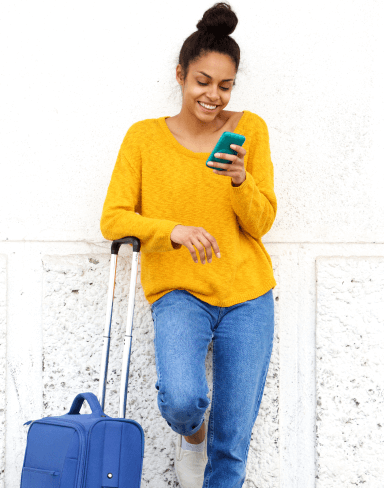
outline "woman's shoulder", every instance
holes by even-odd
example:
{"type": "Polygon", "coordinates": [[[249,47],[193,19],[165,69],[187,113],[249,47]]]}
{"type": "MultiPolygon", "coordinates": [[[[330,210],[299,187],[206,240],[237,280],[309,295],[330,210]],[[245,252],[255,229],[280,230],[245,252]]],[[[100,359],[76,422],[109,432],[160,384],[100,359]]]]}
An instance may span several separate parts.
{"type": "Polygon", "coordinates": [[[156,119],[152,118],[144,119],[135,122],[131,124],[126,132],[124,139],[124,142],[130,141],[130,143],[139,143],[143,140],[148,141],[148,136],[151,132],[151,131],[155,129],[156,119]]]}
{"type": "Polygon", "coordinates": [[[247,119],[248,121],[261,127],[266,127],[267,124],[266,123],[264,119],[259,115],[251,111],[247,110],[248,111],[243,111],[248,115],[247,119]]]}
{"type": "Polygon", "coordinates": [[[148,128],[153,127],[157,120],[156,118],[148,118],[146,119],[139,120],[131,124],[128,130],[134,132],[150,129],[148,128]]]}
{"type": "Polygon", "coordinates": [[[257,134],[257,137],[267,138],[269,137],[267,124],[264,119],[259,115],[253,112],[249,111],[244,111],[247,116],[244,123],[245,128],[249,130],[252,133],[257,134]]]}

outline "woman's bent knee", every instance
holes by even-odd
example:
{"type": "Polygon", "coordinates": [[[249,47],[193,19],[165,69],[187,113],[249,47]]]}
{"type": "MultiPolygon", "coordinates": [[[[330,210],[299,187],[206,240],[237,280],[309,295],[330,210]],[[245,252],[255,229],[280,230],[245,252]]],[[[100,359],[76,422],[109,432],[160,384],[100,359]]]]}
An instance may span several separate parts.
{"type": "Polygon", "coordinates": [[[186,391],[182,391],[177,393],[158,393],[157,401],[160,412],[165,419],[172,424],[191,424],[192,422],[191,429],[195,428],[200,421],[206,410],[210,402],[208,398],[192,394],[186,391]]]}

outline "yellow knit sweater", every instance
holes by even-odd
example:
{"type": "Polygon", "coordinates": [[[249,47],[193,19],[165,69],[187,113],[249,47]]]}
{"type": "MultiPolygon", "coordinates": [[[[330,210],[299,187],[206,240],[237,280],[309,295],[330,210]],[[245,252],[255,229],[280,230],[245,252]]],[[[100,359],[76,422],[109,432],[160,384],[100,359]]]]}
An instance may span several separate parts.
{"type": "Polygon", "coordinates": [[[271,259],[260,238],[271,229],[276,215],[277,205],[274,189],[274,172],[271,160],[268,131],[265,121],[254,113],[245,110],[234,132],[244,135],[246,139],[243,146],[247,152],[244,158],[246,173],[246,180],[238,187],[233,187],[231,177],[213,173],[205,164],[210,153],[196,153],[182,146],[175,138],[165,122],[166,117],[147,119],[134,123],[129,129],[121,145],[106,196],[100,223],[101,232],[106,239],[111,240],[133,235],[141,240],[141,281],[146,299],[151,304],[165,294],[176,289],[184,289],[199,299],[215,306],[226,307],[259,297],[276,286],[271,259]],[[216,239],[222,258],[217,258],[214,252],[212,262],[203,264],[199,261],[195,264],[188,249],[180,244],[172,244],[170,237],[173,228],[178,225],[202,227],[216,239]]]}

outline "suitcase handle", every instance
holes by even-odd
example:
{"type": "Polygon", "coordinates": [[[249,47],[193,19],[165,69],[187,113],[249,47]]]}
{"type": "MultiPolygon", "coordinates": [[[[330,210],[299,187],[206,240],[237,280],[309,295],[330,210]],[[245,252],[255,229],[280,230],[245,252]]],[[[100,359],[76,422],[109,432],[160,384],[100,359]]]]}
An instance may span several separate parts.
{"type": "Polygon", "coordinates": [[[117,255],[122,244],[132,244],[133,246],[133,252],[139,252],[140,250],[141,244],[139,239],[135,237],[131,236],[127,237],[126,237],[119,239],[113,241],[111,247],[111,254],[115,254],[117,255]]]}
{"type": "Polygon", "coordinates": [[[108,368],[112,316],[118,252],[122,244],[132,244],[133,252],[128,307],[128,313],[123,355],[119,407],[119,418],[125,418],[130,359],[134,310],[135,292],[138,270],[138,260],[140,251],[141,243],[137,237],[132,236],[128,236],[113,241],[111,245],[111,262],[107,304],[106,319],[104,333],[104,340],[100,371],[98,401],[102,411],[104,410],[105,400],[106,384],[108,368]]]}
{"type": "Polygon", "coordinates": [[[72,405],[69,412],[70,415],[75,415],[79,413],[85,399],[87,401],[92,411],[92,414],[98,416],[105,416],[103,411],[95,394],[91,392],[87,392],[85,393],[81,393],[77,395],[73,401],[72,405]]]}

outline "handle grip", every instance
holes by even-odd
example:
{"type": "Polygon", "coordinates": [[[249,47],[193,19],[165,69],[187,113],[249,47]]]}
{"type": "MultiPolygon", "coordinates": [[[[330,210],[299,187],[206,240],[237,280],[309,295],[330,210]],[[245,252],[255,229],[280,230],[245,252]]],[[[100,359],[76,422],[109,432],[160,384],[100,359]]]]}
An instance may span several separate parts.
{"type": "Polygon", "coordinates": [[[69,412],[70,415],[78,415],[85,399],[87,401],[92,411],[92,414],[96,416],[105,416],[105,415],[96,396],[91,392],[87,392],[85,393],[81,393],[77,395],[73,401],[72,405],[69,412]]]}
{"type": "Polygon", "coordinates": [[[135,237],[131,236],[128,236],[123,238],[119,239],[113,241],[111,247],[111,254],[115,254],[117,255],[122,244],[132,244],[133,246],[133,252],[138,252],[140,251],[141,243],[139,239],[135,237]]]}

